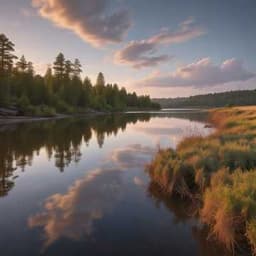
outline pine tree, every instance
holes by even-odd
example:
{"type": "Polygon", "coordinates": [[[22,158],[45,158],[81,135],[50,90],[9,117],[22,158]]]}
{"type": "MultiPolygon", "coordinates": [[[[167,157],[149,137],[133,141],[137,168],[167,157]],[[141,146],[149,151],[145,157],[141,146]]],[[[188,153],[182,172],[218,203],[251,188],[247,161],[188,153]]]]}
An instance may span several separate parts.
{"type": "Polygon", "coordinates": [[[15,51],[14,48],[15,45],[3,34],[0,34],[0,75],[3,75],[11,71],[13,66],[14,59],[18,58],[12,53],[15,51]]]}
{"type": "Polygon", "coordinates": [[[97,96],[98,95],[102,95],[103,93],[103,92],[105,85],[105,80],[104,76],[102,72],[101,71],[98,75],[96,82],[96,86],[95,87],[97,96]]]}
{"type": "Polygon", "coordinates": [[[80,59],[75,59],[73,66],[73,73],[74,77],[80,78],[80,75],[82,71],[82,66],[79,60],[80,59]]]}
{"type": "Polygon", "coordinates": [[[57,56],[53,66],[54,72],[55,77],[59,80],[62,80],[64,78],[65,70],[65,58],[63,54],[61,53],[60,52],[58,56],[57,56]]]}
{"type": "Polygon", "coordinates": [[[60,52],[58,56],[57,56],[55,61],[53,65],[54,75],[54,87],[53,85],[54,93],[57,94],[63,94],[64,85],[65,73],[65,58],[63,54],[61,53],[60,52]]]}
{"type": "Polygon", "coordinates": [[[74,69],[73,70],[73,65],[71,61],[70,60],[66,60],[65,63],[65,72],[64,77],[65,75],[65,80],[69,80],[71,77],[71,75],[74,69]]]}
{"type": "Polygon", "coordinates": [[[20,59],[16,64],[16,65],[18,72],[25,73],[26,70],[28,66],[28,64],[23,54],[20,59]]]}
{"type": "Polygon", "coordinates": [[[10,92],[11,90],[10,81],[11,71],[12,73],[14,59],[16,59],[16,55],[13,55],[14,49],[14,45],[4,34],[0,34],[0,105],[8,105],[10,100],[10,92]]]}
{"type": "Polygon", "coordinates": [[[46,73],[44,77],[44,82],[49,96],[51,96],[53,92],[53,79],[52,70],[50,66],[47,69],[46,73]]]}
{"type": "Polygon", "coordinates": [[[28,62],[27,65],[27,71],[26,69],[27,74],[31,77],[33,77],[35,73],[33,63],[32,62],[28,62]]]}

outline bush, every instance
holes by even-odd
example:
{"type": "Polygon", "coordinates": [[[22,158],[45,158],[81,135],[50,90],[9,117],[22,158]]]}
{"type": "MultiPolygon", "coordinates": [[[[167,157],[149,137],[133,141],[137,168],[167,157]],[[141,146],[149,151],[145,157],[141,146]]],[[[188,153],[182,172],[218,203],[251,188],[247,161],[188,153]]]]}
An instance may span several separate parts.
{"type": "Polygon", "coordinates": [[[24,109],[24,113],[26,116],[41,117],[52,117],[56,115],[56,113],[55,109],[47,106],[46,105],[36,106],[29,105],[24,109]]]}
{"type": "Polygon", "coordinates": [[[250,244],[251,244],[252,248],[252,250],[256,256],[256,215],[255,218],[251,220],[247,223],[246,230],[246,234],[250,244]]]}
{"type": "Polygon", "coordinates": [[[21,110],[22,111],[26,112],[27,108],[30,107],[30,102],[28,97],[26,96],[28,95],[23,94],[18,100],[17,105],[21,110]]]}
{"type": "Polygon", "coordinates": [[[247,229],[247,235],[255,247],[255,229],[256,203],[256,170],[247,172],[243,172],[239,170],[230,175],[227,169],[223,169],[213,175],[210,188],[207,189],[204,196],[203,207],[201,213],[202,221],[212,227],[211,229],[213,234],[229,249],[234,249],[235,244],[243,235],[245,230],[247,229]],[[246,228],[247,221],[249,223],[246,228]]]}
{"type": "Polygon", "coordinates": [[[186,138],[178,145],[176,150],[169,149],[163,150],[159,150],[152,162],[148,167],[147,170],[153,182],[157,183],[164,193],[175,194],[191,199],[193,203],[198,198],[201,204],[196,204],[199,211],[203,223],[209,225],[211,233],[229,249],[233,251],[236,243],[248,241],[251,245],[256,255],[256,124],[255,120],[256,114],[256,108],[246,109],[229,108],[227,109],[216,110],[211,113],[211,119],[217,128],[216,132],[207,137],[197,136],[193,136],[186,138]]]}
{"type": "Polygon", "coordinates": [[[55,101],[55,105],[57,112],[62,113],[69,114],[73,114],[75,112],[74,108],[69,105],[65,102],[61,100],[57,99],[59,100],[55,101]]]}
{"type": "Polygon", "coordinates": [[[41,116],[46,117],[51,117],[56,116],[56,111],[55,109],[45,105],[42,105],[40,109],[41,111],[41,116]]]}
{"type": "Polygon", "coordinates": [[[148,166],[147,170],[150,175],[155,182],[167,192],[171,194],[178,194],[185,197],[187,196],[190,197],[191,193],[195,186],[194,177],[194,171],[191,165],[185,163],[180,159],[178,157],[174,150],[159,150],[155,158],[149,166],[148,166]]]}

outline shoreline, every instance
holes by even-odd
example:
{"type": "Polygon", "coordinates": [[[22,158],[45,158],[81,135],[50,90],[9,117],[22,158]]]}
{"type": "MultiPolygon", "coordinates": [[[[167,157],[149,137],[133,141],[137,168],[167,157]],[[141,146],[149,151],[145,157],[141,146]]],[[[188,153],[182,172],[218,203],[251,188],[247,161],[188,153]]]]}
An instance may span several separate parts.
{"type": "Polygon", "coordinates": [[[252,253],[256,253],[256,183],[251,181],[256,181],[256,106],[235,107],[209,110],[209,123],[215,127],[215,131],[206,137],[198,136],[192,136],[184,138],[179,144],[175,150],[169,148],[163,149],[159,149],[151,163],[147,166],[146,170],[152,182],[156,184],[163,193],[170,196],[178,196],[182,201],[186,201],[195,205],[195,213],[202,225],[209,230],[209,235],[216,240],[230,251],[236,252],[241,247],[245,248],[252,253]]]}
{"type": "Polygon", "coordinates": [[[23,123],[35,122],[46,121],[57,120],[69,118],[80,117],[87,117],[92,116],[105,115],[110,113],[108,112],[93,111],[89,112],[80,114],[74,114],[70,115],[66,114],[58,114],[55,116],[44,117],[34,116],[36,117],[30,116],[0,116],[0,126],[5,125],[23,123]]]}
{"type": "Polygon", "coordinates": [[[72,116],[62,115],[56,115],[58,116],[50,117],[32,117],[28,116],[12,117],[11,116],[7,117],[4,118],[0,117],[0,126],[3,125],[15,124],[20,123],[36,122],[40,121],[57,120],[67,118],[72,116]]]}
{"type": "Polygon", "coordinates": [[[64,119],[68,118],[85,117],[90,117],[94,116],[107,115],[120,113],[125,114],[134,112],[134,113],[138,112],[142,112],[149,111],[147,112],[154,111],[158,111],[160,110],[150,109],[140,109],[134,110],[129,109],[124,111],[109,112],[105,111],[100,111],[92,110],[84,113],[64,114],[57,114],[54,116],[45,117],[35,116],[0,116],[0,126],[5,125],[14,124],[25,123],[34,122],[47,121],[64,119]]]}

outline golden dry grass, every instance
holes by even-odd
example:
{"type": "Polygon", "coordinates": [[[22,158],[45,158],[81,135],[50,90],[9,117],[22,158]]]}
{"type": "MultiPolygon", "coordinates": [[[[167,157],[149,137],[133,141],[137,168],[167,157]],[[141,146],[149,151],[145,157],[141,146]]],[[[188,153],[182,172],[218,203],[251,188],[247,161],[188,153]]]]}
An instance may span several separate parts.
{"type": "Polygon", "coordinates": [[[165,192],[172,194],[175,193],[182,197],[195,198],[199,198],[201,203],[200,216],[203,223],[209,225],[212,235],[225,245],[228,249],[233,250],[242,238],[252,245],[252,251],[256,251],[256,106],[250,106],[248,107],[234,107],[230,108],[214,109],[210,111],[209,120],[215,125],[216,129],[214,133],[206,137],[198,136],[193,136],[186,138],[178,145],[176,150],[160,150],[147,170],[153,181],[159,184],[165,192]]]}

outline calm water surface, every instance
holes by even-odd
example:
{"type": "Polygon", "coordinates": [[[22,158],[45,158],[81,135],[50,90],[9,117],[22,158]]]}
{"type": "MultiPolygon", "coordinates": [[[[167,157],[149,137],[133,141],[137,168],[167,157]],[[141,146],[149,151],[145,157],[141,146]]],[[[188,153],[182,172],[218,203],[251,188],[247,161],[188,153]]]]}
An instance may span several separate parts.
{"type": "Polygon", "coordinates": [[[0,251],[3,256],[14,255],[51,255],[55,256],[76,255],[184,255],[222,255],[215,246],[208,242],[197,220],[191,216],[189,207],[176,200],[164,197],[149,179],[144,168],[159,147],[175,147],[184,136],[195,134],[208,134],[210,129],[205,128],[205,114],[197,113],[171,112],[166,110],[161,113],[134,113],[78,119],[70,119],[5,126],[0,126],[0,251]]]}

